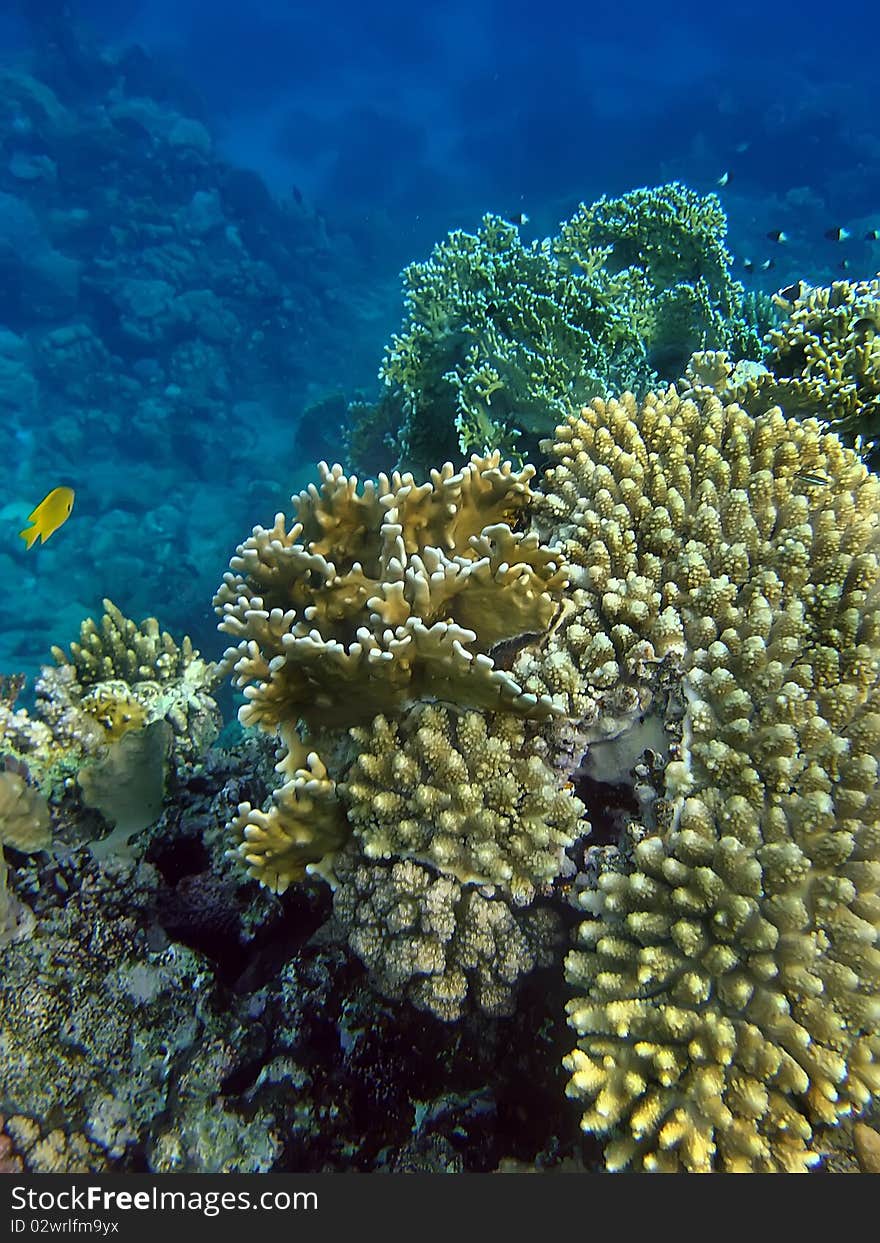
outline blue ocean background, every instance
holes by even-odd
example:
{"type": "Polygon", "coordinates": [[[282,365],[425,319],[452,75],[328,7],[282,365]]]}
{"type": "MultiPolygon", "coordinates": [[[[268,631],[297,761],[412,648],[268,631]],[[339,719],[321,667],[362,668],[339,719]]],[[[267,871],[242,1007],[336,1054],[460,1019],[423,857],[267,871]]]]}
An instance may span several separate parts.
{"type": "Polygon", "coordinates": [[[799,278],[814,284],[875,274],[880,251],[864,234],[880,225],[880,132],[871,10],[866,4],[531,4],[496,1],[300,5],[273,0],[5,0],[0,9],[0,440],[5,476],[0,508],[0,574],[3,584],[0,673],[35,673],[54,643],[67,644],[107,596],[133,619],[155,614],[175,636],[187,631],[208,656],[221,652],[210,600],[235,546],[257,522],[267,524],[312,477],[316,458],[336,442],[345,465],[339,410],[352,398],[376,399],[382,347],[402,319],[399,271],[454,228],[474,229],[485,212],[528,217],[524,238],[551,235],[581,202],[675,179],[723,200],[737,279],[769,292],[799,278]],[[26,551],[17,534],[37,501],[60,483],[76,489],[74,515],[45,545],[26,551]],[[843,244],[825,238],[837,226],[853,233],[843,244]]]}

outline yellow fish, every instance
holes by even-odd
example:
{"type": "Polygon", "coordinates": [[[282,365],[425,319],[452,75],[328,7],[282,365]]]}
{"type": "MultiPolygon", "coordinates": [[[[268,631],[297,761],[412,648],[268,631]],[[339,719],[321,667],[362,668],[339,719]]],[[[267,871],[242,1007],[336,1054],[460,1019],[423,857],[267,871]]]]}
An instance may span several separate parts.
{"type": "Polygon", "coordinates": [[[25,528],[19,533],[29,550],[39,535],[43,544],[66,520],[72,511],[75,494],[73,489],[62,486],[52,490],[29,515],[28,522],[34,525],[25,528]]]}

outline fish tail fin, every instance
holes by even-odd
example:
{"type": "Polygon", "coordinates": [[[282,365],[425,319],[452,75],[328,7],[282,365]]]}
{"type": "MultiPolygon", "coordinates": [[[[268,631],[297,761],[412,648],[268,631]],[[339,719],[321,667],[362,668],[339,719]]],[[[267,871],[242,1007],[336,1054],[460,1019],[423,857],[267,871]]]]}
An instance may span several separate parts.
{"type": "Polygon", "coordinates": [[[26,548],[30,549],[40,534],[39,526],[34,525],[24,529],[19,532],[19,536],[25,541],[26,548]]]}

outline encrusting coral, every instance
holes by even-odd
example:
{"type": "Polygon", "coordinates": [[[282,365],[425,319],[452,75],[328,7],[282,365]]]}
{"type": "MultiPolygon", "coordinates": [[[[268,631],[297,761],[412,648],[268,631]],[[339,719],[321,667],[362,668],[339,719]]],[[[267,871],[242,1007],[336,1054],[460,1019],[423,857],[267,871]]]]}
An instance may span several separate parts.
{"type": "Polygon", "coordinates": [[[678,630],[684,641],[677,663],[686,711],[650,824],[633,824],[617,847],[594,848],[579,900],[588,917],[567,960],[567,976],[578,992],[568,1010],[579,1044],[565,1063],[572,1074],[569,1092],[584,1103],[583,1128],[609,1136],[605,1159],[611,1169],[798,1170],[814,1164],[813,1129],[864,1107],[880,1085],[877,989],[880,982],[880,799],[876,782],[880,749],[880,484],[855,454],[813,420],[785,420],[777,408],[755,417],[733,403],[683,400],[672,389],[644,400],[597,401],[556,429],[543,504],[544,520],[553,522],[573,578],[611,641],[655,643],[656,634],[678,630]]]}
{"type": "Polygon", "coordinates": [[[268,813],[243,805],[234,829],[253,874],[279,890],[340,845],[349,831],[326,767],[332,758],[324,746],[312,753],[295,732],[298,721],[315,737],[330,734],[332,749],[347,726],[398,713],[427,698],[541,719],[556,711],[549,697],[527,693],[491,656],[501,644],[542,635],[553,622],[567,577],[559,558],[532,534],[514,529],[531,498],[532,466],[516,471],[497,454],[474,458],[458,473],[448,464],[421,485],[398,473],[359,486],[337,466],[319,465],[320,483],[294,497],[295,521],[289,528],[280,513],[271,531],[258,527],[239,549],[214,600],[222,630],[239,641],[226,652],[226,661],[248,701],[240,711],[241,723],[280,731],[285,749],[278,766],[285,778],[268,813]]]}

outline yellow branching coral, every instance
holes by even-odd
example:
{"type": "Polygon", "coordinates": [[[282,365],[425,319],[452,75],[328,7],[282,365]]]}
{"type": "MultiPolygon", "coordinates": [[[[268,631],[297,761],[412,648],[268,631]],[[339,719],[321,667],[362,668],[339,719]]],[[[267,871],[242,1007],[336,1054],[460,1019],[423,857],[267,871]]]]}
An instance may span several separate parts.
{"type": "Polygon", "coordinates": [[[343,845],[350,833],[344,811],[336,795],[336,787],[316,752],[307,756],[304,767],[298,767],[293,758],[297,750],[295,743],[276,768],[287,778],[274,792],[270,809],[266,812],[253,808],[247,801],[239,805],[237,816],[229,826],[239,854],[247,864],[249,873],[275,892],[283,892],[291,882],[303,879],[308,865],[334,853],[343,845]]]}
{"type": "Polygon", "coordinates": [[[735,367],[725,354],[706,351],[693,357],[686,378],[696,391],[710,389],[727,400],[736,400],[756,415],[778,405],[787,416],[819,418],[850,441],[857,437],[866,445],[880,434],[880,279],[859,282],[837,281],[826,287],[809,287],[800,282],[790,302],[777,295],[777,300],[787,313],[787,318],[767,334],[763,364],[738,363],[735,367]]]}
{"type": "Polygon", "coordinates": [[[299,721],[311,732],[339,730],[382,713],[401,713],[422,699],[441,699],[465,706],[508,709],[527,717],[547,717],[556,711],[548,696],[528,693],[493,660],[492,651],[506,642],[543,635],[554,618],[567,577],[559,555],[542,545],[537,535],[514,529],[531,497],[532,467],[515,471],[497,455],[474,459],[458,473],[448,464],[421,485],[398,473],[367,482],[362,488],[338,466],[319,465],[320,483],[295,496],[296,521],[289,527],[280,513],[271,531],[258,527],[238,551],[214,601],[222,630],[239,641],[225,656],[248,701],[238,713],[243,724],[281,731],[287,750],[277,768],[287,777],[267,813],[246,807],[233,827],[251,871],[275,889],[282,889],[344,840],[345,818],[328,775],[318,797],[314,777],[300,767],[305,753],[295,733],[299,721]]]}
{"type": "Polygon", "coordinates": [[[148,618],[139,624],[128,618],[108,599],[103,599],[104,613],[99,622],[89,617],[82,624],[79,642],[72,642],[69,657],[60,647],[52,646],[52,653],[58,665],[74,665],[78,682],[84,687],[111,680],[119,680],[131,684],[144,680],[167,682],[183,677],[188,666],[200,658],[186,635],[179,646],[167,632],[161,631],[155,618],[148,618]]]}
{"type": "Polygon", "coordinates": [[[239,549],[214,601],[221,629],[239,641],[225,655],[249,701],[239,714],[243,723],[270,728],[301,717],[311,728],[348,724],[429,696],[485,708],[507,705],[526,715],[547,715],[553,706],[524,693],[511,676],[495,666],[489,653],[494,644],[525,633],[542,633],[552,621],[566,576],[557,555],[541,545],[537,537],[510,528],[530,500],[531,466],[516,473],[497,455],[474,459],[457,474],[449,463],[421,486],[409,475],[380,476],[358,492],[357,480],[322,462],[320,490],[313,485],[294,499],[297,519],[289,530],[281,513],[270,531],[259,527],[239,549]]]}
{"type": "Polygon", "coordinates": [[[349,818],[368,858],[411,858],[426,862],[461,881],[499,885],[522,904],[531,901],[537,888],[550,882],[564,871],[563,852],[575,839],[583,806],[570,792],[559,788],[559,778],[545,762],[541,740],[527,734],[527,724],[512,715],[490,716],[475,712],[458,713],[436,704],[412,710],[399,724],[378,716],[369,727],[351,730],[359,752],[341,790],[349,818]]]}
{"type": "Polygon", "coordinates": [[[339,883],[334,896],[334,911],[348,934],[351,947],[365,963],[382,991],[393,998],[406,997],[415,1005],[449,1022],[460,1017],[469,996],[488,1014],[506,1014],[511,1012],[514,986],[520,977],[538,966],[548,966],[559,937],[558,919],[544,907],[514,915],[506,903],[488,898],[477,890],[464,888],[454,879],[408,860],[388,866],[359,862],[346,851],[336,863],[339,883]]]}
{"type": "Polygon", "coordinates": [[[667,765],[654,825],[630,826],[630,844],[598,851],[598,877],[580,898],[587,917],[566,967],[577,994],[568,1007],[579,1045],[565,1062],[572,1075],[569,1091],[584,1104],[583,1127],[611,1138],[605,1153],[610,1168],[798,1170],[814,1163],[813,1129],[864,1107],[879,1087],[880,798],[877,779],[880,741],[880,484],[855,454],[813,420],[786,420],[777,408],[754,417],[735,404],[684,400],[672,389],[644,400],[597,401],[557,430],[544,511],[554,522],[588,616],[605,628],[611,662],[640,642],[656,647],[659,635],[673,635],[685,706],[679,749],[667,765]]]}
{"type": "Polygon", "coordinates": [[[144,729],[154,722],[165,719],[174,731],[174,754],[177,759],[191,760],[211,743],[220,730],[220,711],[212,694],[219,677],[217,666],[203,660],[186,635],[179,644],[150,617],[139,624],[125,617],[110,600],[105,599],[101,621],[88,618],[82,623],[79,642],[72,642],[69,655],[58,647],[52,647],[56,667],[43,667],[36,685],[38,715],[51,734],[51,744],[43,760],[52,761],[60,751],[83,758],[120,741],[130,732],[144,729]]]}

